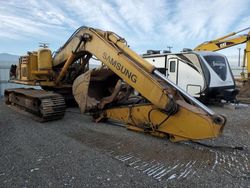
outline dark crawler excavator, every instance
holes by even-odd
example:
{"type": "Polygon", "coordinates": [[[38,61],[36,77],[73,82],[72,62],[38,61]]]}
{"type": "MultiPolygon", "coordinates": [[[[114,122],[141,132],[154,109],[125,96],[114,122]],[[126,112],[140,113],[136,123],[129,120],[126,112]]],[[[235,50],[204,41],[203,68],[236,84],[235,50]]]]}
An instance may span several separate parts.
{"type": "Polygon", "coordinates": [[[173,83],[164,76],[153,66],[129,48],[125,40],[113,32],[85,27],[81,27],[73,33],[68,40],[52,57],[51,52],[48,48],[43,48],[21,57],[17,69],[17,75],[11,82],[35,86],[41,86],[43,90],[25,89],[9,89],[5,91],[6,103],[18,106],[46,121],[62,118],[65,110],[65,105],[63,97],[67,99],[72,93],[82,112],[92,114],[96,122],[108,119],[126,124],[128,129],[143,132],[162,137],[168,136],[172,141],[190,140],[212,138],[219,136],[223,129],[226,119],[222,116],[217,114],[202,104],[173,83]],[[102,62],[102,67],[95,69],[89,70],[89,61],[92,57],[96,58],[102,62]]]}

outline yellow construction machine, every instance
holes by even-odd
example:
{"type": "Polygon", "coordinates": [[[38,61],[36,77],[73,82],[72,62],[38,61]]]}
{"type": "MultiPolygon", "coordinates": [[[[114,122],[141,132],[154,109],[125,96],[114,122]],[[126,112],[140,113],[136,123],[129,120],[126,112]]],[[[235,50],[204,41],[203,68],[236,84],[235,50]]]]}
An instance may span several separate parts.
{"type": "Polygon", "coordinates": [[[17,75],[11,82],[36,86],[41,86],[44,90],[24,89],[10,89],[5,91],[6,103],[19,106],[46,121],[60,118],[64,115],[65,105],[62,96],[70,96],[72,90],[76,101],[79,105],[81,112],[92,114],[96,122],[108,119],[126,124],[128,129],[143,132],[162,137],[168,136],[171,141],[191,140],[213,138],[218,136],[222,132],[226,119],[222,116],[215,113],[174,84],[163,75],[153,66],[129,48],[126,41],[115,33],[87,27],[82,27],[75,31],[65,44],[52,56],[51,52],[48,48],[43,48],[21,57],[17,69],[17,75]],[[96,69],[89,69],[89,60],[96,57],[103,65],[96,69]]]}
{"type": "Polygon", "coordinates": [[[245,78],[245,74],[244,71],[241,73],[242,79],[246,79],[250,78],[250,32],[249,32],[246,34],[241,35],[237,35],[237,34],[250,29],[250,27],[249,27],[242,30],[235,32],[229,33],[229,34],[211,41],[205,42],[201,44],[194,48],[194,51],[218,51],[224,49],[241,44],[246,43],[246,48],[244,49],[243,66],[243,71],[246,66],[247,70],[247,78],[245,78]]]}

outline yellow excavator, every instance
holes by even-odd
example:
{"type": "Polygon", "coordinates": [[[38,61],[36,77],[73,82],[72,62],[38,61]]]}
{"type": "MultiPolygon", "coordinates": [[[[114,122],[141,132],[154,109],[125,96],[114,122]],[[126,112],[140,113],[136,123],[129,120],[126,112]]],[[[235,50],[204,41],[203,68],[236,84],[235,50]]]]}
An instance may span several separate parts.
{"type": "MultiPolygon", "coordinates": [[[[205,42],[201,44],[194,48],[194,51],[217,51],[231,47],[241,44],[246,43],[246,48],[244,49],[243,66],[243,71],[245,67],[247,68],[247,79],[250,78],[250,32],[249,32],[246,34],[241,35],[237,35],[237,34],[250,29],[250,27],[249,27],[242,30],[235,32],[229,33],[229,34],[211,41],[205,42]]],[[[246,79],[245,77],[245,73],[243,72],[241,74],[243,80],[246,79]]]]}
{"type": "Polygon", "coordinates": [[[12,105],[19,107],[37,116],[42,120],[47,121],[62,118],[66,107],[64,100],[73,93],[73,95],[82,112],[91,114],[97,122],[109,119],[115,121],[124,123],[128,129],[142,132],[161,137],[167,137],[174,142],[185,140],[190,140],[214,138],[220,135],[226,122],[226,118],[215,113],[181,89],[163,75],[153,66],[129,48],[126,41],[115,33],[87,27],[81,27],[75,31],[65,44],[57,51],[52,56],[51,51],[47,48],[42,48],[37,51],[29,52],[26,56],[21,56],[17,67],[16,74],[11,81],[15,83],[37,86],[41,86],[43,90],[25,89],[8,89],[5,91],[6,103],[12,105]],[[97,58],[103,65],[96,69],[89,69],[89,63],[91,58],[97,58]]]}

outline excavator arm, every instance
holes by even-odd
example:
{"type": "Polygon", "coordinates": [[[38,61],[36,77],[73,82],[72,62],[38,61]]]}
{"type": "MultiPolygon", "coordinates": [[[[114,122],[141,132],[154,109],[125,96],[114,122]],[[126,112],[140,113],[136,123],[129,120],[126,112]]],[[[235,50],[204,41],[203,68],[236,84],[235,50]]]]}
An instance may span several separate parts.
{"type": "MultiPolygon", "coordinates": [[[[237,45],[245,43],[250,40],[250,33],[249,33],[245,35],[240,35],[234,38],[223,37],[218,39],[206,42],[203,43],[194,48],[195,51],[216,51],[224,49],[237,45]]],[[[230,34],[226,36],[233,36],[230,34]]]]}
{"type": "Polygon", "coordinates": [[[225,118],[215,113],[196,100],[166,78],[155,69],[155,67],[142,58],[129,48],[125,40],[114,33],[86,27],[81,27],[73,34],[65,44],[58,50],[53,58],[53,66],[58,66],[63,65],[62,70],[58,76],[56,81],[57,85],[65,75],[69,66],[79,57],[83,58],[90,54],[94,56],[102,62],[105,66],[99,70],[89,71],[78,77],[73,84],[73,91],[75,98],[83,112],[91,112],[97,121],[106,119],[110,119],[127,124],[127,128],[148,133],[159,136],[168,136],[174,141],[193,139],[201,139],[217,137],[221,132],[225,123],[225,118]],[[110,95],[96,96],[96,93],[109,89],[103,87],[105,80],[115,81],[110,95]],[[131,87],[140,94],[134,95],[132,91],[127,96],[126,101],[118,99],[122,96],[124,85],[128,88],[131,87]],[[97,81],[103,81],[100,85],[103,89],[98,88],[97,81]],[[131,98],[141,99],[131,103],[131,98]],[[90,105],[91,101],[95,101],[94,104],[90,105]],[[113,74],[112,79],[107,79],[113,74]]]}
{"type": "Polygon", "coordinates": [[[239,33],[250,29],[250,27],[247,28],[242,30],[241,30],[237,32],[233,32],[229,34],[222,37],[218,38],[214,40],[208,41],[201,44],[194,48],[195,51],[216,51],[224,49],[237,45],[241,44],[246,43],[249,41],[250,37],[250,31],[248,34],[240,35],[236,35],[239,33]]]}

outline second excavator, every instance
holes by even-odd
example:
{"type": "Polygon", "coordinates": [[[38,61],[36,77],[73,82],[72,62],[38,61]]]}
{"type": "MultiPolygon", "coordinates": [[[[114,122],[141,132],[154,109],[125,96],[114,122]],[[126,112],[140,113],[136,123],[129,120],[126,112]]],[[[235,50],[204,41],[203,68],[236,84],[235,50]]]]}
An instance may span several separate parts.
{"type": "Polygon", "coordinates": [[[214,40],[208,41],[201,44],[194,48],[194,51],[217,51],[232,47],[241,44],[246,43],[246,46],[244,50],[243,63],[242,68],[243,66],[243,71],[241,74],[243,80],[246,79],[248,79],[250,78],[250,32],[246,33],[248,34],[237,35],[237,34],[247,30],[250,30],[250,27],[249,27],[239,31],[230,33],[226,35],[221,37],[214,40]],[[245,66],[247,69],[247,78],[246,77],[244,71],[245,66]]]}
{"type": "Polygon", "coordinates": [[[163,75],[153,66],[129,48],[126,41],[115,33],[87,27],[82,27],[75,31],[65,44],[52,57],[50,49],[44,48],[21,57],[17,69],[17,75],[11,82],[29,85],[41,86],[44,90],[22,89],[5,90],[6,103],[21,107],[45,120],[60,118],[63,116],[65,105],[61,99],[70,96],[72,91],[76,101],[83,113],[88,113],[92,114],[96,122],[109,119],[126,124],[128,129],[143,132],[162,137],[168,136],[171,141],[191,140],[213,138],[219,136],[223,129],[226,119],[222,116],[215,113],[174,84],[163,75]],[[99,69],[89,69],[89,59],[96,58],[103,63],[99,69]]]}

